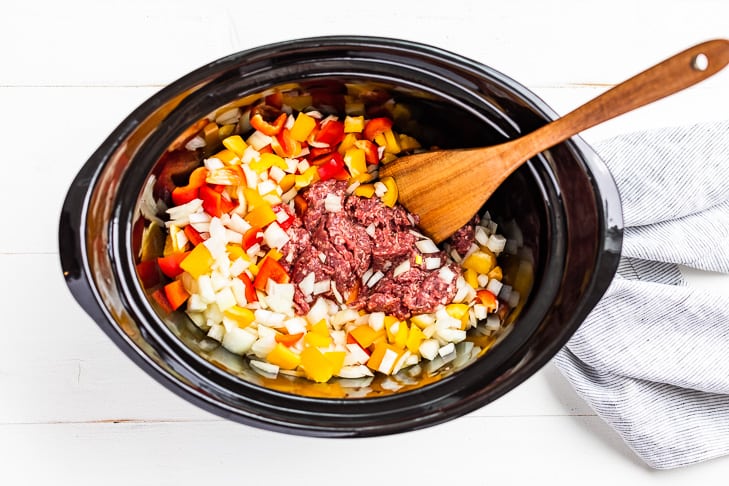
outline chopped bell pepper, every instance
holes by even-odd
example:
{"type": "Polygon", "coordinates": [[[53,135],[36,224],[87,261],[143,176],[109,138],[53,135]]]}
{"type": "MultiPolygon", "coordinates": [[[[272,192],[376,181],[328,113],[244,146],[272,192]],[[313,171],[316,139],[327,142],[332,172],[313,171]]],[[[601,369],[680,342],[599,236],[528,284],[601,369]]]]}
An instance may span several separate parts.
{"type": "Polygon", "coordinates": [[[331,147],[337,145],[344,137],[344,125],[342,122],[335,120],[330,120],[323,125],[315,135],[314,140],[320,143],[326,143],[331,147]]]}
{"type": "Polygon", "coordinates": [[[234,135],[228,137],[223,140],[223,145],[228,149],[235,153],[240,159],[248,146],[245,142],[240,135],[234,135]]]}
{"type": "Polygon", "coordinates": [[[195,246],[201,243],[205,240],[201,234],[190,225],[184,227],[184,232],[190,242],[195,246]]]}
{"type": "Polygon", "coordinates": [[[304,370],[306,376],[313,381],[321,383],[327,382],[332,377],[334,370],[334,365],[331,360],[327,359],[322,352],[315,347],[306,347],[301,354],[301,365],[304,370]]]}
{"type": "Polygon", "coordinates": [[[254,302],[258,301],[256,290],[251,279],[246,272],[242,272],[238,277],[243,281],[245,288],[245,293],[246,301],[250,303],[250,302],[254,302]]]}
{"type": "Polygon", "coordinates": [[[272,122],[265,120],[262,113],[264,111],[270,111],[265,109],[258,109],[261,107],[256,107],[250,118],[250,123],[253,128],[268,136],[274,136],[278,134],[284,126],[288,116],[286,113],[282,113],[275,118],[272,122]]]}
{"type": "Polygon", "coordinates": [[[298,367],[302,359],[299,355],[292,351],[286,346],[279,342],[276,345],[273,349],[266,357],[267,361],[278,366],[282,369],[288,369],[286,370],[294,369],[298,367]]]}
{"type": "Polygon", "coordinates": [[[332,338],[328,335],[323,335],[319,333],[313,332],[308,332],[304,337],[304,343],[309,346],[320,347],[328,347],[332,342],[332,338]]]}
{"type": "Polygon", "coordinates": [[[364,128],[363,133],[364,138],[370,141],[374,141],[377,136],[392,128],[393,123],[391,119],[384,117],[378,117],[370,120],[366,123],[364,128]]]}
{"type": "Polygon", "coordinates": [[[364,150],[354,147],[347,150],[344,155],[343,158],[351,176],[354,177],[367,172],[367,167],[364,150]]]}
{"type": "Polygon", "coordinates": [[[253,312],[249,309],[235,305],[224,311],[224,315],[234,320],[239,328],[244,328],[248,326],[255,320],[255,316],[253,312]]]}
{"type": "Polygon", "coordinates": [[[288,129],[284,127],[275,137],[272,137],[271,146],[276,154],[282,157],[293,157],[301,152],[301,143],[292,138],[288,129]]]}
{"type": "Polygon", "coordinates": [[[173,312],[174,310],[168,299],[167,299],[164,287],[162,287],[153,292],[151,296],[154,301],[161,307],[164,312],[168,314],[173,312]]]}
{"type": "Polygon", "coordinates": [[[304,336],[303,332],[292,334],[287,334],[279,333],[275,335],[275,341],[284,345],[285,346],[289,347],[295,344],[304,336]]]}
{"type": "Polygon", "coordinates": [[[351,336],[355,341],[358,344],[363,348],[367,348],[374,343],[377,338],[383,335],[383,331],[376,331],[368,325],[362,325],[357,327],[356,327],[349,332],[349,336],[351,336]]]}
{"type": "Polygon", "coordinates": [[[498,301],[495,295],[491,291],[484,289],[477,291],[476,296],[479,301],[486,307],[488,313],[493,313],[497,311],[498,307],[498,301]]]}
{"type": "Polygon", "coordinates": [[[204,244],[200,242],[180,263],[180,268],[189,273],[192,277],[196,279],[205,274],[209,273],[214,260],[210,252],[204,244]]]}
{"type": "Polygon", "coordinates": [[[290,135],[293,140],[300,142],[305,142],[317,124],[317,120],[316,119],[304,113],[299,113],[296,118],[294,123],[290,131],[290,135]]]}
{"type": "Polygon", "coordinates": [[[177,310],[180,306],[186,302],[190,295],[185,288],[181,280],[176,280],[164,286],[164,291],[172,310],[177,310]]]}
{"type": "Polygon", "coordinates": [[[253,208],[244,218],[252,227],[263,228],[276,220],[276,214],[269,203],[264,201],[264,203],[253,208]]]}
{"type": "Polygon", "coordinates": [[[184,271],[180,266],[180,263],[188,256],[190,252],[186,252],[178,253],[173,253],[167,256],[162,257],[158,257],[157,262],[158,265],[163,274],[170,278],[175,278],[184,271]]]}
{"type": "Polygon", "coordinates": [[[297,216],[302,217],[304,213],[308,207],[308,204],[302,195],[297,194],[294,198],[294,205],[295,211],[297,216]]]}
{"type": "Polygon", "coordinates": [[[198,197],[199,188],[204,185],[208,172],[204,165],[195,169],[190,175],[188,184],[184,186],[179,186],[174,189],[171,194],[172,201],[175,206],[181,205],[191,201],[198,197]]]}
{"type": "Polygon", "coordinates": [[[403,351],[390,344],[382,342],[377,344],[366,365],[374,371],[378,371],[384,374],[390,374],[395,364],[403,351]]]}
{"type": "Polygon", "coordinates": [[[264,258],[260,266],[255,279],[253,283],[255,288],[262,291],[265,291],[268,280],[272,279],[277,283],[287,283],[290,281],[290,277],[282,265],[275,258],[264,258]]]}
{"type": "Polygon", "coordinates": [[[487,274],[492,270],[496,263],[496,258],[494,254],[487,249],[483,249],[475,251],[465,258],[461,264],[462,267],[466,269],[471,269],[480,274],[487,274]]]}
{"type": "Polygon", "coordinates": [[[136,266],[137,273],[144,288],[150,288],[156,286],[160,281],[157,263],[153,260],[148,260],[138,263],[136,266]]]}
{"type": "Polygon", "coordinates": [[[323,181],[331,179],[346,180],[350,177],[346,170],[343,157],[337,152],[332,152],[332,153],[318,159],[313,162],[312,166],[316,166],[319,179],[323,181]]]}
{"type": "Polygon", "coordinates": [[[346,116],[344,122],[344,133],[358,133],[363,131],[364,127],[364,116],[346,116]]]}
{"type": "MultiPolygon", "coordinates": [[[[235,206],[233,202],[222,196],[222,191],[215,187],[206,184],[199,188],[199,196],[203,203],[203,209],[212,216],[219,217],[232,210],[235,206]]],[[[224,190],[224,186],[221,186],[224,190]]]]}
{"type": "Polygon", "coordinates": [[[255,244],[263,242],[263,232],[261,228],[256,226],[252,226],[251,228],[246,231],[242,238],[242,246],[246,251],[255,244]]]}
{"type": "Polygon", "coordinates": [[[417,353],[420,345],[425,339],[425,336],[421,330],[417,325],[410,325],[409,331],[405,346],[406,346],[409,351],[414,354],[417,353]]]}
{"type": "Polygon", "coordinates": [[[342,351],[327,351],[323,353],[325,358],[332,364],[332,370],[333,374],[338,374],[343,366],[345,357],[346,357],[346,352],[342,351]]]}
{"type": "Polygon", "coordinates": [[[355,142],[355,146],[363,150],[365,154],[365,159],[367,163],[375,165],[379,163],[380,159],[378,147],[371,141],[363,139],[355,142]]]}
{"type": "Polygon", "coordinates": [[[397,186],[393,178],[388,176],[381,178],[381,182],[386,186],[387,190],[382,197],[382,202],[387,206],[392,208],[396,203],[399,195],[397,186]]]}

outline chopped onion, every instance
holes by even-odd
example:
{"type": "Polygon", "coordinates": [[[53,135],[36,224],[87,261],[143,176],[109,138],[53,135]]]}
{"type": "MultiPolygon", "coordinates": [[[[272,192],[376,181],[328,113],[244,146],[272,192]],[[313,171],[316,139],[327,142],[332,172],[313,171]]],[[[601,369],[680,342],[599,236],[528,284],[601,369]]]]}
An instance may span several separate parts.
{"type": "Polygon", "coordinates": [[[480,245],[485,246],[487,245],[489,238],[489,234],[488,234],[483,226],[477,225],[475,228],[475,239],[480,245]]]}
{"type": "Polygon", "coordinates": [[[490,314],[486,319],[485,327],[487,330],[494,331],[498,330],[501,326],[501,323],[499,317],[495,314],[490,314]]]}
{"type": "Polygon", "coordinates": [[[387,186],[386,188],[385,184],[380,181],[374,182],[375,194],[377,197],[382,198],[387,191],[387,186]]]}
{"type": "Polygon", "coordinates": [[[328,305],[326,299],[320,297],[311,307],[309,311],[306,316],[307,321],[312,325],[317,323],[328,316],[328,305]]]}
{"type": "Polygon", "coordinates": [[[301,317],[294,317],[285,321],[284,325],[287,330],[288,334],[296,334],[306,332],[307,323],[305,319],[301,317]]]}
{"type": "Polygon", "coordinates": [[[269,279],[266,286],[266,302],[272,311],[288,315],[293,315],[294,283],[276,283],[273,279],[269,279]]]}
{"type": "Polygon", "coordinates": [[[487,290],[498,296],[502,288],[503,284],[499,281],[495,279],[490,279],[487,286],[486,285],[486,290],[487,290]]]}
{"type": "Polygon", "coordinates": [[[370,277],[366,284],[367,286],[371,288],[379,282],[384,276],[382,272],[378,270],[370,277]]]}
{"type": "Polygon", "coordinates": [[[225,111],[220,114],[216,117],[215,122],[219,125],[228,125],[237,123],[240,117],[240,111],[237,107],[225,111]]]}
{"type": "Polygon", "coordinates": [[[272,327],[280,327],[286,317],[284,314],[263,309],[257,309],[254,313],[256,322],[265,326],[272,327]]]}
{"type": "Polygon", "coordinates": [[[425,257],[424,262],[426,270],[432,270],[440,268],[442,265],[442,259],[437,257],[425,257]]]}
{"type": "Polygon", "coordinates": [[[270,223],[264,232],[264,236],[263,237],[266,244],[271,248],[282,248],[288,242],[290,238],[288,234],[282,229],[276,221],[270,223]]]}
{"type": "Polygon", "coordinates": [[[235,297],[230,287],[227,287],[222,289],[216,293],[216,303],[220,311],[224,312],[237,304],[235,297]]]}
{"type": "Polygon", "coordinates": [[[317,282],[314,283],[313,293],[311,294],[316,295],[322,294],[328,292],[331,288],[331,283],[330,279],[327,279],[317,282]]]}
{"type": "Polygon", "coordinates": [[[447,356],[452,353],[455,352],[455,344],[451,342],[449,342],[449,343],[439,348],[438,353],[441,357],[443,357],[447,356]]]}
{"type": "Polygon", "coordinates": [[[489,279],[487,275],[483,274],[478,274],[477,279],[477,280],[479,287],[484,288],[487,286],[489,279]]]}
{"type": "Polygon", "coordinates": [[[345,191],[347,195],[351,195],[361,184],[361,182],[357,181],[355,181],[347,187],[346,191],[345,191]]]}
{"type": "MultiPolygon", "coordinates": [[[[242,155],[241,161],[243,165],[242,166],[243,169],[247,168],[247,167],[251,162],[260,158],[260,153],[255,149],[251,146],[247,146],[242,155]]],[[[253,169],[248,169],[251,170],[253,169]]]]}
{"type": "Polygon", "coordinates": [[[224,338],[225,333],[225,329],[223,325],[219,324],[213,324],[210,328],[207,334],[208,337],[217,341],[221,342],[224,338]]]}
{"type": "Polygon", "coordinates": [[[363,284],[366,284],[370,277],[372,276],[373,272],[372,268],[368,268],[363,274],[361,280],[363,284]]]}
{"type": "Polygon", "coordinates": [[[342,378],[351,379],[374,376],[372,372],[367,366],[363,365],[351,366],[343,366],[336,375],[342,378]]]}
{"type": "Polygon", "coordinates": [[[279,366],[270,363],[265,361],[251,360],[250,359],[249,363],[254,370],[261,372],[265,375],[277,375],[279,371],[279,366]]]}
{"type": "Polygon", "coordinates": [[[248,144],[258,151],[271,144],[272,138],[268,136],[257,130],[255,130],[247,140],[248,144]]]}
{"type": "Polygon", "coordinates": [[[352,322],[359,317],[359,313],[355,310],[350,308],[346,308],[348,309],[341,310],[332,316],[330,322],[332,326],[339,327],[343,325],[348,322],[352,322]]]}
{"type": "Polygon", "coordinates": [[[256,337],[254,334],[247,330],[235,327],[227,331],[222,341],[223,347],[232,353],[242,355],[249,351],[251,347],[256,341],[256,337]]]}
{"type": "Polygon", "coordinates": [[[339,304],[344,304],[344,300],[343,300],[342,296],[338,290],[336,284],[336,282],[332,280],[330,286],[331,291],[334,296],[339,304]]]}
{"type": "Polygon", "coordinates": [[[314,272],[311,272],[305,276],[298,285],[300,289],[305,296],[310,296],[314,291],[315,280],[315,276],[314,272]]]}
{"type": "Polygon", "coordinates": [[[225,166],[223,162],[219,159],[215,157],[211,157],[204,160],[204,166],[211,172],[224,167],[225,166]]]}
{"type": "Polygon", "coordinates": [[[506,243],[506,239],[503,235],[493,234],[489,238],[486,247],[497,255],[503,251],[505,247],[506,243]]]}
{"type": "Polygon", "coordinates": [[[340,212],[342,209],[342,198],[335,194],[330,193],[325,197],[324,204],[326,211],[331,212],[340,212]]]}
{"type": "Polygon", "coordinates": [[[397,277],[402,274],[407,272],[411,269],[410,260],[406,259],[393,269],[393,277],[397,277]]]}
{"type": "Polygon", "coordinates": [[[274,180],[268,179],[269,180],[264,180],[257,185],[257,189],[260,195],[265,195],[274,192],[278,186],[274,180]]]}
{"type": "Polygon", "coordinates": [[[447,342],[456,343],[463,341],[466,337],[466,331],[459,329],[448,328],[446,329],[436,329],[436,336],[442,339],[447,342]]]}
{"type": "Polygon", "coordinates": [[[379,331],[384,328],[384,319],[385,315],[384,312],[378,312],[373,312],[369,315],[369,319],[368,323],[371,328],[376,331],[379,331]]]}
{"type": "Polygon", "coordinates": [[[439,273],[439,277],[444,281],[449,284],[451,283],[456,275],[448,266],[444,266],[440,268],[439,273]]]}
{"type": "Polygon", "coordinates": [[[190,151],[194,151],[198,149],[206,146],[206,140],[201,136],[196,136],[187,142],[185,146],[186,150],[190,151]]]}
{"type": "Polygon", "coordinates": [[[370,237],[374,238],[376,234],[376,228],[374,223],[370,223],[365,229],[365,231],[370,237]]]}
{"type": "Polygon", "coordinates": [[[432,360],[438,353],[439,348],[439,344],[437,340],[433,339],[425,339],[420,345],[418,350],[421,356],[428,360],[432,360]]]}
{"type": "Polygon", "coordinates": [[[420,240],[415,243],[415,245],[421,253],[427,254],[432,253],[436,253],[441,251],[434,242],[430,239],[423,239],[425,240],[420,240]]]}

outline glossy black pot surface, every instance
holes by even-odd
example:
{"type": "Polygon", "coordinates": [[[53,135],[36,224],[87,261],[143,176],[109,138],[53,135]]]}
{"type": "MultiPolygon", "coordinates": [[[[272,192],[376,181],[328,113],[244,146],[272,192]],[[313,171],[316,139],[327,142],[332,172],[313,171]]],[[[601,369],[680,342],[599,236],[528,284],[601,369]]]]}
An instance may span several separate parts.
{"type": "Polygon", "coordinates": [[[523,86],[495,70],[459,56],[429,46],[393,39],[358,37],[325,37],[295,40],[244,51],[216,61],[185,76],[150,98],[121,123],[85,164],[70,187],[61,216],[59,238],[62,268],[69,288],[82,307],[133,361],[176,394],[220,416],[257,427],[302,435],[338,437],[382,435],[421,428],[455,418],[497,399],[540,369],[564,345],[604,293],[616,271],[622,240],[622,216],[618,191],[602,160],[578,136],[543,153],[514,173],[484,207],[518,249],[503,262],[505,282],[520,291],[521,301],[508,318],[510,330],[482,357],[473,362],[440,368],[436,373],[419,375],[395,388],[375,382],[339,381],[321,385],[287,377],[267,378],[254,372],[243,359],[215,346],[181,313],[165,317],[148,299],[136,273],[135,262],[140,243],[134,227],[140,222],[140,194],[150,175],[160,172],[160,156],[185,130],[209,114],[233,106],[245,107],[278,90],[303,87],[325,94],[337,93],[344,86],[374,87],[406,106],[411,116],[400,123],[428,146],[461,147],[491,144],[532,131],[556,116],[552,109],[523,86]]]}

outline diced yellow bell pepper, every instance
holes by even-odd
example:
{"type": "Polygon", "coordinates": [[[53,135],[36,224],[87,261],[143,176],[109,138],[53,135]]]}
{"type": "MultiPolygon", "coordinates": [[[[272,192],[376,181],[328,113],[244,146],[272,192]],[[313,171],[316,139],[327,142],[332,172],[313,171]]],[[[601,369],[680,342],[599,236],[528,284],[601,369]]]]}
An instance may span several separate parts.
{"type": "Polygon", "coordinates": [[[469,285],[470,286],[475,289],[478,288],[478,273],[474,270],[468,267],[463,273],[464,278],[469,285]]]}
{"type": "Polygon", "coordinates": [[[237,163],[241,163],[236,153],[231,150],[227,149],[223,149],[212,156],[227,165],[234,165],[237,163]]]}
{"type": "Polygon", "coordinates": [[[355,146],[358,139],[353,133],[349,133],[344,136],[337,149],[337,151],[343,156],[346,152],[346,151],[355,146]]]}
{"type": "Polygon", "coordinates": [[[316,125],[316,119],[304,113],[299,113],[290,131],[290,135],[293,140],[300,142],[305,142],[316,125]]]}
{"type": "Polygon", "coordinates": [[[399,140],[398,136],[390,129],[384,132],[385,142],[385,151],[393,154],[397,154],[402,151],[399,140]]]}
{"type": "MultiPolygon", "coordinates": [[[[167,256],[179,252],[175,248],[171,234],[167,234],[165,239],[163,251],[162,256],[167,256]]],[[[170,233],[172,233],[172,229],[176,226],[170,226],[170,233]]]]}
{"type": "Polygon", "coordinates": [[[346,116],[344,122],[344,133],[359,133],[363,131],[364,127],[364,116],[346,116]]]}
{"type": "Polygon", "coordinates": [[[295,176],[295,187],[299,189],[307,187],[315,182],[319,179],[318,171],[316,166],[311,166],[304,173],[295,176]]]}
{"type": "Polygon", "coordinates": [[[276,215],[269,204],[265,200],[262,204],[255,206],[252,210],[248,212],[244,218],[252,227],[263,228],[274,221],[276,221],[276,215]]]}
{"type": "Polygon", "coordinates": [[[397,332],[394,336],[393,344],[402,349],[406,346],[409,330],[407,325],[405,321],[400,321],[399,326],[397,332]]]}
{"type": "Polygon", "coordinates": [[[324,335],[314,332],[307,332],[304,337],[304,343],[309,346],[318,347],[328,347],[332,342],[332,338],[328,335],[324,335]]]}
{"type": "Polygon", "coordinates": [[[240,135],[235,135],[225,138],[222,143],[225,147],[233,152],[240,158],[242,157],[244,153],[248,146],[245,142],[240,135]]]}
{"type": "Polygon", "coordinates": [[[205,274],[209,273],[214,260],[210,252],[204,244],[205,243],[199,243],[180,263],[180,267],[194,278],[196,279],[205,274]]]}
{"type": "Polygon", "coordinates": [[[483,249],[474,252],[464,259],[460,266],[466,269],[471,269],[480,274],[487,274],[492,270],[496,263],[496,259],[492,252],[487,249],[484,252],[483,249]]]}
{"type": "Polygon", "coordinates": [[[266,360],[270,363],[278,366],[282,369],[290,370],[298,367],[303,358],[281,343],[276,343],[276,345],[270,353],[266,356],[266,360]]]}
{"type": "Polygon", "coordinates": [[[420,345],[425,338],[425,336],[421,330],[417,325],[411,325],[409,331],[405,345],[411,353],[417,353],[420,345]]]}
{"type": "Polygon", "coordinates": [[[224,311],[224,315],[234,320],[240,328],[244,328],[251,324],[255,320],[255,316],[253,312],[249,309],[235,305],[224,311]]]}
{"type": "Polygon", "coordinates": [[[295,110],[299,111],[303,110],[312,105],[313,101],[311,95],[291,95],[283,94],[283,103],[290,106],[295,110]]]}
{"type": "Polygon", "coordinates": [[[279,261],[283,256],[283,254],[276,248],[270,248],[268,252],[264,256],[261,260],[262,263],[265,258],[271,258],[274,260],[279,261]]]}
{"type": "Polygon", "coordinates": [[[319,334],[323,336],[329,336],[330,334],[329,328],[325,319],[321,319],[321,320],[314,324],[309,326],[311,332],[319,334]]]}
{"type": "Polygon", "coordinates": [[[468,317],[469,319],[468,311],[469,307],[467,304],[459,303],[455,303],[446,305],[445,309],[448,314],[453,318],[461,320],[461,329],[465,329],[468,324],[468,317]]]}
{"type": "Polygon", "coordinates": [[[332,373],[335,374],[339,373],[344,363],[344,360],[346,356],[346,352],[342,351],[328,351],[323,353],[325,358],[332,364],[332,373]]]}
{"type": "Polygon", "coordinates": [[[286,170],[288,166],[284,159],[276,154],[270,153],[262,153],[258,159],[250,162],[249,167],[258,173],[261,173],[269,169],[274,166],[281,168],[282,170],[286,170]]]}
{"type": "Polygon", "coordinates": [[[398,158],[395,154],[389,152],[385,152],[382,157],[381,160],[382,163],[385,164],[389,163],[398,158]]]}
{"type": "Polygon", "coordinates": [[[398,189],[396,183],[392,177],[386,176],[388,177],[382,177],[380,181],[386,186],[387,190],[382,197],[382,202],[387,206],[392,208],[396,204],[398,197],[398,189]]]}
{"type": "Polygon", "coordinates": [[[301,354],[301,366],[304,370],[306,376],[313,381],[322,383],[326,382],[332,377],[334,370],[334,364],[324,356],[324,354],[315,347],[306,347],[301,354]]]}
{"type": "Polygon", "coordinates": [[[361,184],[355,189],[354,194],[361,197],[370,198],[374,195],[375,189],[374,184],[361,184]]]}
{"type": "Polygon", "coordinates": [[[365,157],[365,151],[359,148],[353,147],[348,149],[347,149],[343,157],[345,163],[348,168],[351,175],[355,177],[361,174],[367,173],[367,167],[365,157]]]}
{"type": "Polygon", "coordinates": [[[231,261],[236,261],[239,257],[249,261],[250,259],[249,257],[241,245],[233,243],[226,244],[226,250],[228,254],[231,261]]]}
{"type": "Polygon", "coordinates": [[[384,133],[380,133],[375,136],[375,137],[373,141],[379,146],[385,146],[387,145],[387,141],[385,137],[384,133]]]}
{"type": "Polygon", "coordinates": [[[500,266],[496,266],[490,271],[489,271],[487,275],[489,279],[495,279],[501,281],[503,278],[503,274],[502,269],[500,266]]]}
{"type": "Polygon", "coordinates": [[[258,190],[247,187],[243,187],[243,192],[247,207],[249,211],[259,206],[263,205],[268,204],[257,191],[258,190]]]}

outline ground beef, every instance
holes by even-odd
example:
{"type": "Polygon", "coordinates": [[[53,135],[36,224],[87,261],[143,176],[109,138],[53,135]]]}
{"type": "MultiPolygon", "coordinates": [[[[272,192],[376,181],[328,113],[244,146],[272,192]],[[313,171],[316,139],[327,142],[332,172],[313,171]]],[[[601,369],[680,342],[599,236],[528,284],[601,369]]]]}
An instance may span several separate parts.
{"type": "Polygon", "coordinates": [[[447,241],[448,244],[457,251],[459,255],[463,256],[468,252],[475,240],[475,227],[479,221],[478,215],[477,215],[465,225],[457,230],[447,241]]]}
{"type": "MultiPolygon", "coordinates": [[[[417,261],[415,215],[409,215],[402,207],[388,208],[377,198],[366,198],[346,195],[347,182],[331,180],[314,184],[302,194],[308,205],[306,210],[287,231],[290,240],[282,249],[282,263],[288,271],[295,286],[294,300],[297,312],[301,314],[308,312],[315,296],[305,296],[298,285],[313,271],[316,282],[329,279],[339,294],[355,308],[371,312],[382,311],[403,319],[415,313],[433,312],[438,306],[451,300],[455,293],[455,277],[448,283],[439,276],[439,272],[425,270],[417,261]],[[382,272],[385,276],[371,288],[361,282],[362,276],[369,270],[382,272]],[[325,201],[332,193],[342,200],[342,210],[328,212],[325,201]],[[406,259],[410,260],[412,269],[393,278],[393,268],[406,259]]],[[[331,290],[321,295],[336,299],[335,293],[331,290]]],[[[428,257],[439,256],[445,263],[445,254],[428,255],[428,257]]],[[[458,276],[459,268],[452,266],[453,274],[458,276]]]]}

